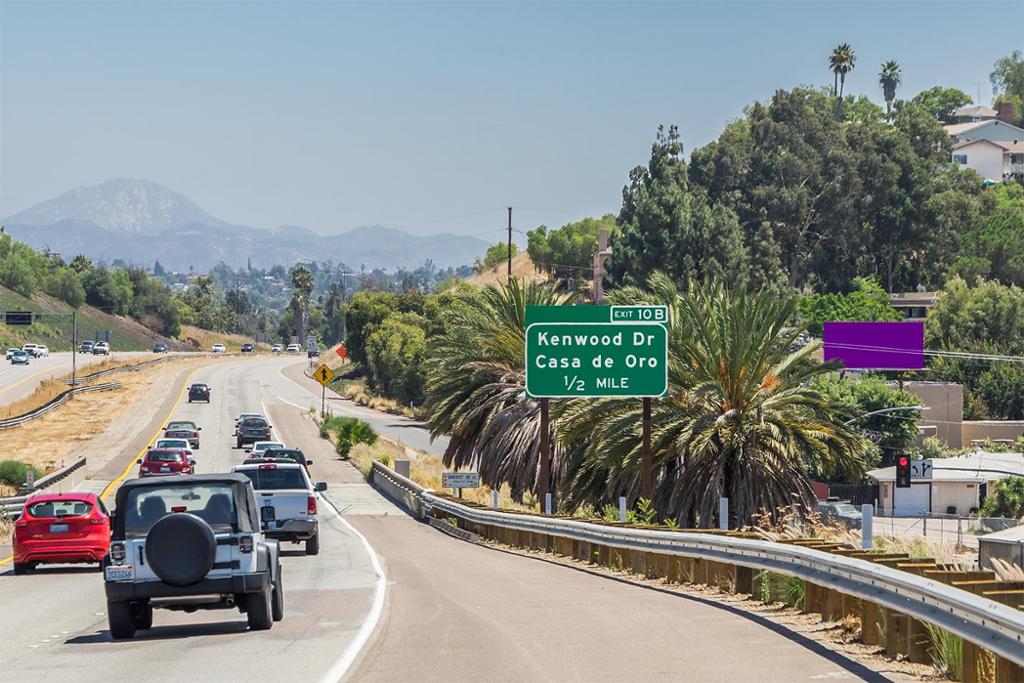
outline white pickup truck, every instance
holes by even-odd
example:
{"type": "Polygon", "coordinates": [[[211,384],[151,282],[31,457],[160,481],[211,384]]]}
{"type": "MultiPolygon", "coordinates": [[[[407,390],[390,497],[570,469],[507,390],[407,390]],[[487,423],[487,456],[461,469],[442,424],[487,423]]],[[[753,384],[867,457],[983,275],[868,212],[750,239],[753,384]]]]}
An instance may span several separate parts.
{"type": "Polygon", "coordinates": [[[245,475],[251,480],[260,510],[260,517],[263,521],[264,533],[268,538],[296,543],[305,542],[306,555],[317,555],[319,551],[318,518],[316,493],[327,490],[327,485],[323,482],[312,484],[303,465],[281,462],[264,462],[256,464],[244,464],[233,468],[233,472],[245,475]]]}

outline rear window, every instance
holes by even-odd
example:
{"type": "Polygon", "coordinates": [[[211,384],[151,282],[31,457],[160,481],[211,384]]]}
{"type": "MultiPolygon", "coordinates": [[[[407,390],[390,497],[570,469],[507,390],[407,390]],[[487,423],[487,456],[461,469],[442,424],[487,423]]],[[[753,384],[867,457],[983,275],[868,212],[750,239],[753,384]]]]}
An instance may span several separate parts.
{"type": "Polygon", "coordinates": [[[38,502],[29,506],[28,511],[31,516],[39,518],[80,516],[89,514],[92,509],[92,504],[86,501],[78,500],[59,500],[55,501],[38,502]]]}
{"type": "Polygon", "coordinates": [[[183,459],[180,451],[166,450],[151,450],[147,456],[147,460],[154,462],[177,462],[183,459]]]}
{"type": "Polygon", "coordinates": [[[194,384],[193,383],[192,388],[196,390],[203,390],[207,389],[207,385],[203,384],[194,384]]]}
{"type": "Polygon", "coordinates": [[[307,489],[307,484],[300,469],[286,468],[240,470],[240,473],[248,477],[252,482],[255,490],[298,489],[307,489]]]}
{"type": "Polygon", "coordinates": [[[264,420],[260,418],[247,418],[241,421],[241,426],[246,428],[263,429],[267,427],[268,423],[264,420]]]}
{"type": "Polygon", "coordinates": [[[123,513],[119,510],[117,514],[124,514],[125,537],[144,537],[157,520],[175,512],[187,512],[202,518],[217,532],[231,531],[235,525],[236,509],[231,487],[223,484],[189,484],[156,488],[136,488],[126,496],[123,513]]]}
{"type": "Polygon", "coordinates": [[[194,430],[194,424],[190,422],[170,422],[168,425],[168,430],[194,430]]]}
{"type": "Polygon", "coordinates": [[[183,449],[190,447],[186,439],[163,439],[156,442],[156,448],[183,449]]]}

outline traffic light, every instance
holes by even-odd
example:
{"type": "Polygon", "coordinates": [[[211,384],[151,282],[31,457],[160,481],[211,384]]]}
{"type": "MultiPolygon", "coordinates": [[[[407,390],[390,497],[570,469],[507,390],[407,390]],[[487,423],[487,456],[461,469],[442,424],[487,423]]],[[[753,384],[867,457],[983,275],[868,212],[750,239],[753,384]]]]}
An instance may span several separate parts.
{"type": "Polygon", "coordinates": [[[896,488],[911,488],[911,462],[909,457],[902,455],[898,457],[896,467],[896,488]]]}

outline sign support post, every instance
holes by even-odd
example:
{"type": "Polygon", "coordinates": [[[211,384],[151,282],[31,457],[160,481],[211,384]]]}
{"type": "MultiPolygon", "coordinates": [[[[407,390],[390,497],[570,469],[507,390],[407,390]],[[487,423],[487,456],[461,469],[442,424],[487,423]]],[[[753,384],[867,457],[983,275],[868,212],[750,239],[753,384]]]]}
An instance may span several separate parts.
{"type": "Polygon", "coordinates": [[[641,496],[649,500],[653,500],[654,490],[652,467],[651,439],[652,419],[652,405],[650,397],[643,397],[642,402],[642,449],[641,472],[641,496]]]}
{"type": "Polygon", "coordinates": [[[541,412],[540,439],[538,497],[542,507],[549,493],[550,481],[550,470],[551,464],[550,460],[549,417],[549,397],[539,398],[541,412]]]}
{"type": "Polygon", "coordinates": [[[77,382],[77,355],[78,351],[77,336],[77,327],[76,312],[72,311],[71,315],[72,329],[72,379],[71,383],[72,387],[75,387],[77,382]]]}

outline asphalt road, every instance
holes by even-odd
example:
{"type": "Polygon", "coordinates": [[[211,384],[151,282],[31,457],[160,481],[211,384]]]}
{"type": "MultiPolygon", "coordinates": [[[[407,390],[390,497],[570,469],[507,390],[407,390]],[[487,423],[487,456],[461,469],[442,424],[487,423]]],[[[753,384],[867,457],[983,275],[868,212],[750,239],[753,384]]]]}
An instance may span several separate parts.
{"type": "MultiPolygon", "coordinates": [[[[104,681],[114,678],[162,681],[201,680],[251,680],[256,673],[271,680],[316,681],[334,669],[353,643],[358,643],[382,587],[369,548],[333,508],[346,506],[345,492],[353,486],[353,469],[345,462],[320,458],[316,434],[297,409],[277,407],[273,414],[282,420],[276,427],[283,432],[302,435],[301,442],[319,462],[312,476],[331,485],[321,506],[321,555],[308,558],[300,545],[285,544],[283,563],[286,617],[269,631],[248,633],[244,614],[226,610],[189,614],[157,610],[152,628],[131,641],[112,641],[107,631],[106,608],[101,575],[93,568],[59,567],[43,568],[27,576],[14,577],[7,563],[0,578],[0,633],[2,678],[9,681],[46,680],[104,681]]],[[[211,404],[178,404],[173,417],[194,420],[203,427],[196,468],[201,472],[226,471],[243,460],[244,452],[233,448],[233,418],[242,411],[262,412],[270,396],[263,391],[255,375],[265,371],[275,375],[281,361],[242,360],[197,369],[190,380],[209,382],[214,388],[211,404]]],[[[135,443],[119,458],[120,468],[135,459],[135,443]]],[[[396,511],[378,497],[376,513],[396,511]]],[[[376,495],[365,483],[355,483],[367,494],[376,495]]],[[[97,487],[105,482],[87,482],[97,487]]]]}
{"type": "MultiPolygon", "coordinates": [[[[70,374],[72,369],[72,352],[52,352],[46,357],[31,359],[29,366],[13,365],[7,360],[0,367],[0,406],[12,403],[28,396],[44,381],[51,378],[70,374]]],[[[109,359],[125,359],[142,356],[153,356],[150,352],[114,352],[108,357],[85,354],[76,354],[76,363],[80,371],[91,365],[100,363],[109,359]]]]}
{"type": "MultiPolygon", "coordinates": [[[[294,380],[295,358],[252,358],[203,367],[168,386],[167,411],[174,405],[178,388],[186,381],[206,381],[214,388],[211,405],[178,403],[173,416],[196,421],[204,427],[197,458],[200,471],[224,471],[244,456],[232,447],[233,417],[244,410],[269,413],[277,435],[312,458],[311,477],[330,483],[325,496],[342,515],[330,515],[325,501],[322,507],[322,553],[315,557],[290,552],[283,562],[286,616],[269,631],[248,633],[243,616],[235,612],[155,613],[155,628],[130,641],[112,641],[108,636],[101,576],[95,570],[59,567],[24,576],[0,575],[0,671],[5,681],[74,680],[78,683],[116,679],[164,681],[198,680],[381,681],[643,680],[702,681],[884,680],[881,675],[766,620],[714,602],[638,586],[600,575],[453,539],[406,516],[370,488],[350,465],[337,459],[328,443],[319,439],[306,407],[319,403],[319,387],[294,380]]],[[[421,427],[399,417],[373,415],[377,425],[407,442],[429,442],[421,427]]],[[[114,462],[85,485],[98,490],[119,473],[114,462]]],[[[140,444],[136,437],[117,459],[121,467],[133,461],[140,444]]],[[[156,430],[152,422],[140,426],[140,433],[156,430]]],[[[345,402],[336,402],[336,412],[344,412],[345,402]]]]}

